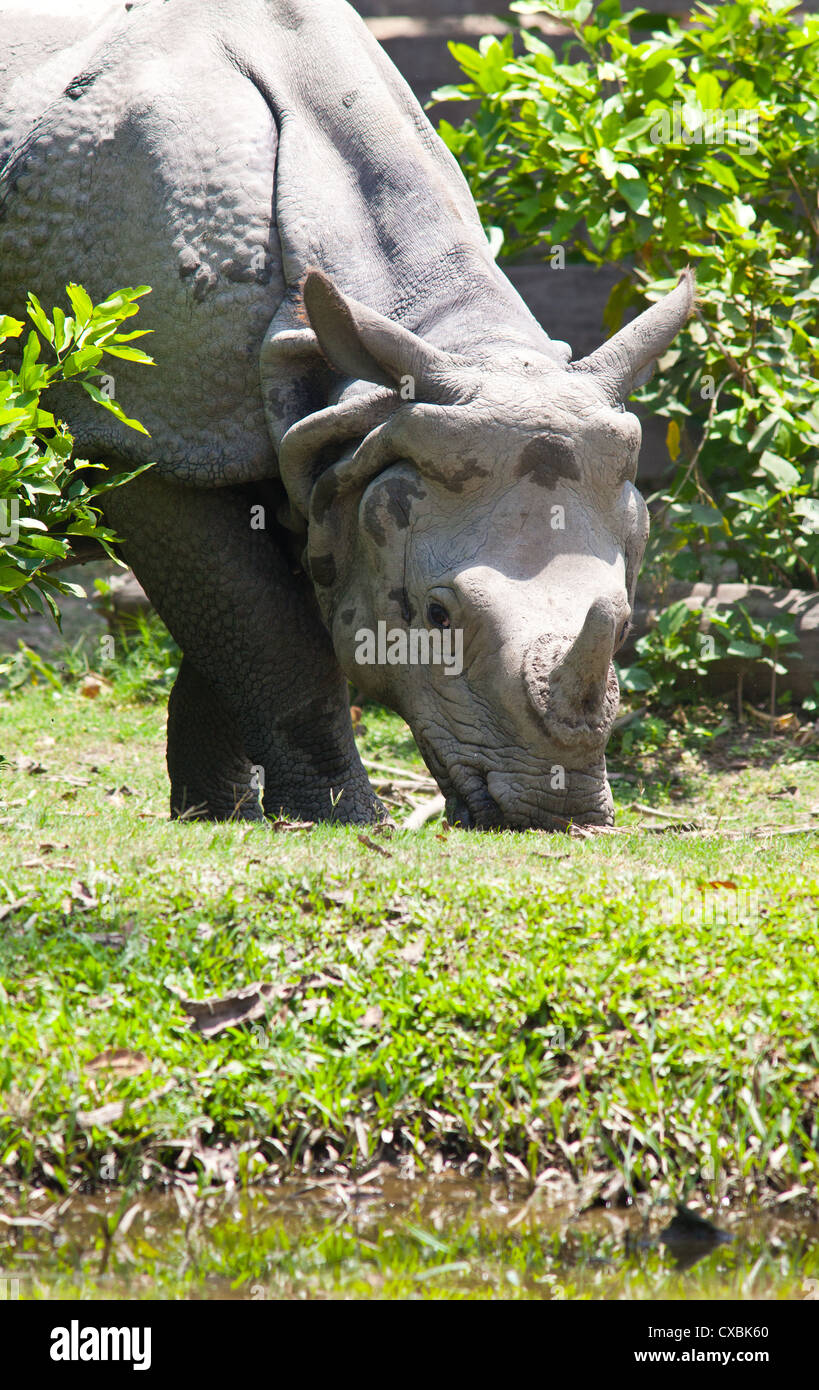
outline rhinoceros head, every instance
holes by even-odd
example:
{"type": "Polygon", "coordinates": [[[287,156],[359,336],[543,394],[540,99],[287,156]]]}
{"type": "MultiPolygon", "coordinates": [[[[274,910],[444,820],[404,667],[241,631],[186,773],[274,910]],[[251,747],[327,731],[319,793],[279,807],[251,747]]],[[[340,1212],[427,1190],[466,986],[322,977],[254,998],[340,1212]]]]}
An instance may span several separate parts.
{"type": "Polygon", "coordinates": [[[634,486],[642,430],[622,403],[687,320],[693,301],[693,278],[686,272],[675,289],[584,360],[568,364],[554,346],[490,343],[467,356],[447,353],[339,292],[317,271],[305,281],[303,301],[324,356],[347,382],[332,405],[292,427],[283,439],[279,465],[292,502],[309,518],[306,560],[339,662],[357,687],[404,716],[447,799],[449,817],[465,825],[557,828],[568,822],[606,824],[614,817],[603,754],[617,709],[618,691],[612,659],[626,632],[648,529],[646,506],[634,486]]]}

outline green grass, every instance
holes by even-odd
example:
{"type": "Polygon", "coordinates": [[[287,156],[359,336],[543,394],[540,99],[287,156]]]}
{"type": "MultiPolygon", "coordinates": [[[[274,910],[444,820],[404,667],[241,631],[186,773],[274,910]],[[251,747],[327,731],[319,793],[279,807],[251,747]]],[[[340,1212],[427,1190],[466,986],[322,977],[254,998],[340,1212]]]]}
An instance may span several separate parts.
{"type": "MultiPolygon", "coordinates": [[[[819,1161],[819,973],[817,966],[819,772],[814,751],[776,740],[752,746],[738,730],[717,732],[725,757],[744,750],[749,767],[715,773],[680,733],[649,758],[616,761],[619,833],[577,839],[562,835],[444,832],[440,822],[363,841],[352,827],[280,833],[253,826],[168,823],[163,704],[144,702],[152,685],[130,670],[129,686],[84,699],[77,684],[25,686],[0,701],[0,913],[0,1176],[12,1207],[30,1202],[32,1184],[58,1195],[116,1188],[135,1201],[163,1187],[203,1195],[215,1182],[246,1186],[319,1173],[349,1185],[384,1162],[404,1177],[431,1178],[443,1169],[519,1185],[575,1209],[688,1200],[703,1207],[815,1212],[819,1161]],[[206,1039],[193,1029],[179,999],[226,995],[259,980],[281,988],[264,1016],[206,1039]],[[702,827],[693,834],[632,808],[635,800],[702,827]],[[123,1049],[127,1075],[93,1060],[111,1049],[123,1049]]],[[[291,1259],[283,1226],[251,1241],[245,1274],[211,1242],[205,1265],[174,1256],[151,1276],[180,1288],[189,1277],[235,1280],[304,1278],[306,1288],[395,1294],[415,1288],[431,1248],[377,1232],[375,1270],[354,1230],[332,1241],[325,1220],[291,1259]]],[[[439,1263],[467,1266],[423,1283],[475,1296],[482,1271],[510,1268],[509,1247],[467,1225],[445,1237],[439,1263]]],[[[587,1273],[567,1276],[538,1226],[515,1228],[514,1244],[535,1272],[519,1286],[535,1296],[560,1277],[573,1298],[597,1286],[587,1273]]],[[[395,716],[366,707],[363,751],[380,762],[423,770],[405,727],[395,716]]],[[[719,1252],[725,1279],[738,1256],[719,1252]]]]}

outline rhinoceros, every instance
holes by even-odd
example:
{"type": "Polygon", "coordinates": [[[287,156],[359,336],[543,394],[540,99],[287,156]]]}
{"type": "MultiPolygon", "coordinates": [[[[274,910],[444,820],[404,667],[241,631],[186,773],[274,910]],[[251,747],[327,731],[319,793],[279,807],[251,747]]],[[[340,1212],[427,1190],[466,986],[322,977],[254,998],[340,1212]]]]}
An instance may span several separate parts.
{"type": "Polygon", "coordinates": [[[115,468],[155,460],[155,467],[111,492],[105,514],[123,540],[123,553],[184,653],[167,714],[171,813],[256,819],[272,813],[366,824],[386,815],[362,767],[351,727],[348,683],[403,715],[447,801],[449,820],[465,827],[555,828],[612,822],[604,753],[619,698],[612,658],[625,632],[647,534],[647,510],[634,486],[641,428],[623,402],[671,342],[693,308],[691,275],[582,361],[546,334],[496,265],[463,175],[403,81],[353,9],[340,0],[77,0],[61,5],[0,0],[0,305],[20,316],[28,289],[56,303],[70,279],[99,299],[116,287],[147,283],[154,291],[141,310],[157,368],[116,363],[116,395],[150,432],[138,436],[77,392],[59,400],[83,456],[115,468]],[[392,634],[458,632],[463,669],[432,660],[355,659],[381,623],[392,634]]]}

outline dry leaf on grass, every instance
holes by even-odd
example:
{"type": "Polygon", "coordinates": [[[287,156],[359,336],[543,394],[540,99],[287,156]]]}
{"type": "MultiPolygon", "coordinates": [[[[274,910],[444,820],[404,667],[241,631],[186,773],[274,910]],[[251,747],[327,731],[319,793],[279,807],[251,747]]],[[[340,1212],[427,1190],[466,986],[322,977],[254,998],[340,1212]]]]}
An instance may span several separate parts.
{"type": "Polygon", "coordinates": [[[278,833],[284,833],[305,832],[312,831],[315,827],[315,823],[306,821],[290,821],[283,819],[268,821],[268,828],[278,833]]]}
{"type": "Polygon", "coordinates": [[[378,844],[368,836],[360,833],[357,837],[359,843],[383,857],[392,858],[392,854],[382,846],[378,844]]]}
{"type": "Polygon", "coordinates": [[[404,925],[413,918],[413,904],[398,897],[393,903],[389,904],[382,909],[382,918],[393,926],[404,925]]]}
{"type": "Polygon", "coordinates": [[[426,936],[422,933],[418,937],[403,948],[399,953],[399,958],[409,964],[418,964],[424,955],[426,946],[426,936]]]}
{"type": "Polygon", "coordinates": [[[339,907],[347,906],[352,903],[354,894],[351,889],[339,889],[328,892],[322,893],[322,902],[326,908],[339,907]]]}
{"type": "Polygon", "coordinates": [[[176,994],[183,1009],[192,1018],[191,1026],[205,1036],[211,1036],[229,1027],[252,1021],[265,1015],[269,1004],[282,998],[280,987],[270,983],[257,982],[226,996],[212,997],[199,1001],[186,998],[175,987],[168,985],[172,992],[176,994]]]}
{"type": "Polygon", "coordinates": [[[252,1022],[265,1016],[273,1003],[285,1003],[307,988],[322,986],[337,987],[341,981],[339,977],[323,972],[314,972],[291,984],[275,984],[271,982],[256,982],[224,996],[215,996],[201,1000],[188,999],[177,986],[166,980],[166,988],[177,997],[183,1009],[191,1018],[191,1028],[205,1037],[211,1037],[229,1028],[252,1022]]]}
{"type": "Polygon", "coordinates": [[[37,857],[33,857],[23,861],[23,868],[48,868],[76,872],[76,863],[68,861],[48,860],[37,857]]]}
{"type": "Polygon", "coordinates": [[[14,900],[0,907],[0,923],[12,913],[27,905],[30,901],[30,897],[26,897],[14,900]]]}
{"type": "Polygon", "coordinates": [[[300,1021],[311,1021],[329,1003],[324,997],[318,996],[312,996],[301,1004],[299,1011],[299,1015],[300,1021]]]}
{"type": "Polygon", "coordinates": [[[10,1227],[23,1229],[28,1228],[40,1228],[51,1233],[55,1232],[55,1227],[47,1221],[36,1217],[17,1216],[13,1217],[0,1212],[0,1222],[6,1226],[10,1227]]]}
{"type": "MultiPolygon", "coordinates": [[[[808,825],[795,826],[761,825],[750,832],[754,837],[765,836],[781,836],[797,834],[819,834],[819,827],[808,825]]],[[[741,831],[732,832],[736,837],[746,833],[741,831]]]]}
{"type": "Polygon", "coordinates": [[[381,1026],[383,1022],[383,1011],[379,1005],[370,1005],[360,1020],[361,1027],[370,1028],[377,1028],[381,1026]]]}
{"type": "Polygon", "coordinates": [[[89,698],[96,698],[103,692],[111,689],[111,684],[104,677],[92,672],[88,672],[83,678],[79,685],[79,693],[83,696],[89,698]]]}
{"type": "Polygon", "coordinates": [[[112,1101],[89,1111],[77,1111],[77,1121],[82,1128],[89,1128],[93,1126],[104,1127],[120,1119],[127,1108],[134,1111],[167,1094],[178,1086],[176,1079],[169,1079],[165,1084],[147,1096],[133,1099],[112,1101]]]}
{"type": "Polygon", "coordinates": [[[676,834],[688,834],[711,835],[713,831],[694,821],[682,821],[671,824],[631,827],[624,828],[627,833],[632,830],[639,834],[649,835],[676,834]]]}
{"type": "Polygon", "coordinates": [[[36,760],[26,756],[15,759],[13,765],[17,770],[32,775],[44,774],[48,769],[36,760]]]}
{"type": "Polygon", "coordinates": [[[751,717],[753,721],[768,727],[772,732],[797,734],[802,727],[798,718],[792,711],[781,715],[773,715],[756,709],[746,703],[743,708],[751,717]]]}
{"type": "Polygon", "coordinates": [[[582,1072],[578,1069],[573,1070],[558,1083],[558,1090],[573,1090],[579,1088],[582,1078],[590,1076],[594,1073],[597,1067],[597,1063],[593,1060],[588,1060],[583,1064],[582,1072]]]}
{"type": "Polygon", "coordinates": [[[151,1063],[148,1057],[142,1051],[135,1051],[125,1048],[114,1049],[110,1048],[100,1053],[85,1064],[85,1071],[109,1071],[119,1076],[136,1076],[150,1068],[151,1063]]]}
{"type": "MultiPolygon", "coordinates": [[[[353,892],[349,888],[322,892],[318,898],[326,909],[341,908],[351,905],[353,898],[353,892]]],[[[299,901],[299,906],[304,913],[314,913],[316,905],[306,893],[299,901]]]]}
{"type": "Polygon", "coordinates": [[[650,815],[656,818],[672,821],[687,825],[691,823],[685,815],[677,812],[672,812],[645,804],[638,801],[631,802],[631,808],[645,815],[650,815]]]}
{"type": "Polygon", "coordinates": [[[75,907],[83,911],[89,910],[98,906],[96,897],[89,887],[82,881],[76,879],[71,882],[68,895],[61,901],[61,911],[68,916],[75,907]]]}
{"type": "Polygon", "coordinates": [[[113,1101],[89,1111],[81,1111],[77,1113],[77,1121],[82,1128],[89,1128],[93,1126],[104,1127],[121,1118],[125,1108],[125,1101],[113,1101]]]}

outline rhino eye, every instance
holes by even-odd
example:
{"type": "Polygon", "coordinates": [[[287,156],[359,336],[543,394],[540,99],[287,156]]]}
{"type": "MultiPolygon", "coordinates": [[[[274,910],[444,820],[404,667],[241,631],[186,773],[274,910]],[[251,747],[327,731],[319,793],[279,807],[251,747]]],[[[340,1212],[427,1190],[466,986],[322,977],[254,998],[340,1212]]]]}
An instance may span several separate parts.
{"type": "Polygon", "coordinates": [[[439,602],[432,602],[428,605],[427,612],[427,618],[430,625],[442,629],[447,629],[451,626],[449,614],[445,608],[439,602]]]}
{"type": "Polygon", "coordinates": [[[615,644],[614,651],[617,652],[622,646],[632,630],[632,623],[630,618],[626,618],[623,622],[619,630],[615,644]]]}

